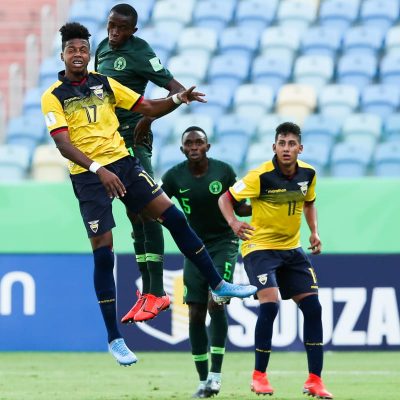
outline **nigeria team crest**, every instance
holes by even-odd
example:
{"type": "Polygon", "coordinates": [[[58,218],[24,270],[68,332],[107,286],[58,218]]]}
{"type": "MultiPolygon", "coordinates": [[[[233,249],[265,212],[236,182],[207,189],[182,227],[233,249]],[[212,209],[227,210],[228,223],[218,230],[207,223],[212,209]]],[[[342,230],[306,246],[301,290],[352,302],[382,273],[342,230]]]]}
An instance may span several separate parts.
{"type": "Polygon", "coordinates": [[[212,181],[209,186],[209,189],[210,193],[214,194],[218,194],[221,193],[222,189],[222,185],[221,182],[217,181],[212,181]]]}

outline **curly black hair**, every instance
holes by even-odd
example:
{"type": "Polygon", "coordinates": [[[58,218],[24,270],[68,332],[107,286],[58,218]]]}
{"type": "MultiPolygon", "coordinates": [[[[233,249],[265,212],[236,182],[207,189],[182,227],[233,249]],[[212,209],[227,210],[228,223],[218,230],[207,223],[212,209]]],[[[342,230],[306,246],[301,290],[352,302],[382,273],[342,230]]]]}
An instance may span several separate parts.
{"type": "Polygon", "coordinates": [[[291,133],[298,137],[299,143],[301,143],[301,131],[300,127],[296,124],[291,122],[285,122],[281,124],[276,128],[275,141],[277,140],[279,134],[286,135],[290,133],[291,133]]]}
{"type": "Polygon", "coordinates": [[[76,22],[69,22],[62,26],[59,31],[61,34],[62,46],[62,50],[64,50],[67,41],[71,40],[72,39],[83,39],[88,41],[89,43],[89,38],[91,35],[86,27],[76,22]]]}

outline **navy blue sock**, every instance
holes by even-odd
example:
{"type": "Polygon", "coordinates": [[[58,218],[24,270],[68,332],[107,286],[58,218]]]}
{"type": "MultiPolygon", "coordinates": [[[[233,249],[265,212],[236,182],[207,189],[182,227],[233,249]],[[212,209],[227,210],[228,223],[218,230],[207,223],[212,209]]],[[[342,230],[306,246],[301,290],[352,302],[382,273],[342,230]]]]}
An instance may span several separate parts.
{"type": "Polygon", "coordinates": [[[121,337],[117,324],[116,307],[116,294],[115,283],[113,274],[114,262],[114,252],[107,246],[101,247],[93,251],[95,268],[94,266],[94,285],[97,297],[108,334],[108,342],[121,337]]]}
{"type": "Polygon", "coordinates": [[[321,315],[322,317],[322,309],[317,295],[311,295],[306,297],[298,304],[303,314],[304,318],[304,325],[303,338],[307,356],[309,372],[321,377],[321,373],[323,365],[323,332],[321,315]]]}
{"type": "Polygon", "coordinates": [[[215,289],[222,280],[222,278],[215,268],[211,258],[210,257],[202,242],[188,224],[184,214],[173,205],[165,211],[159,220],[170,232],[179,249],[189,260],[193,262],[207,280],[211,288],[215,289]]]}
{"type": "Polygon", "coordinates": [[[271,345],[273,329],[273,324],[278,311],[278,304],[274,302],[269,302],[260,304],[258,317],[255,328],[255,370],[262,372],[265,372],[267,368],[271,351],[271,345]]]}

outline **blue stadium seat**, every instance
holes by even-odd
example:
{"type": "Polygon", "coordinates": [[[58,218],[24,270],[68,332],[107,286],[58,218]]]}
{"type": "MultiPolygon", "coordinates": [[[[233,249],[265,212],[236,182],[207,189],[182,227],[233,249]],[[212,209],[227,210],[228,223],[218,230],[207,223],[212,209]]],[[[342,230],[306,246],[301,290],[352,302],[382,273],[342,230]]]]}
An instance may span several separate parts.
{"type": "Polygon", "coordinates": [[[293,76],[294,82],[301,84],[306,84],[314,87],[317,92],[332,79],[334,71],[334,61],[330,56],[318,55],[305,55],[297,58],[296,63],[295,61],[293,76]]]}
{"type": "Polygon", "coordinates": [[[365,54],[374,56],[381,50],[384,36],[383,31],[376,27],[364,26],[356,26],[348,29],[344,36],[343,40],[342,51],[346,54],[358,54],[363,55],[365,54]]]}
{"type": "Polygon", "coordinates": [[[301,39],[301,51],[303,55],[323,55],[333,57],[335,57],[337,52],[341,45],[341,33],[333,28],[321,26],[317,26],[313,27],[310,27],[303,35],[301,39]]]}
{"type": "Polygon", "coordinates": [[[39,113],[32,113],[10,119],[8,125],[6,132],[6,143],[23,146],[29,149],[30,153],[32,154],[35,147],[45,139],[45,125],[43,116],[40,111],[39,113]]]}
{"type": "Polygon", "coordinates": [[[30,159],[30,150],[23,146],[17,145],[2,144],[0,147],[0,182],[13,182],[23,180],[27,177],[27,172],[29,167],[30,159]]]}
{"type": "Polygon", "coordinates": [[[315,21],[317,12],[317,8],[316,3],[312,2],[308,2],[300,0],[281,0],[281,1],[278,7],[277,16],[277,23],[284,28],[290,27],[295,29],[301,33],[305,31],[309,25],[310,25],[315,21]]]}
{"type": "Polygon", "coordinates": [[[152,124],[151,127],[153,134],[153,147],[160,145],[160,146],[164,144],[172,139],[172,131],[175,125],[179,119],[183,114],[176,111],[180,108],[166,115],[161,118],[157,118],[152,124]]]}
{"type": "Polygon", "coordinates": [[[195,58],[190,54],[186,55],[178,55],[170,58],[168,62],[168,70],[173,71],[174,77],[186,87],[200,84],[205,78],[207,73],[208,65],[208,58],[195,58]]]}
{"type": "Polygon", "coordinates": [[[319,108],[321,113],[339,118],[343,118],[355,111],[359,103],[359,91],[355,86],[349,85],[331,84],[322,88],[319,94],[319,108]]]}
{"type": "Polygon", "coordinates": [[[271,24],[275,17],[277,9],[278,4],[278,0],[270,0],[266,2],[265,0],[242,0],[238,2],[235,17],[235,22],[237,26],[255,29],[261,33],[261,31],[271,24]]]}
{"type": "Polygon", "coordinates": [[[269,54],[257,56],[252,65],[251,76],[251,81],[256,84],[265,84],[271,87],[276,94],[282,85],[288,82],[292,74],[293,59],[291,55],[286,55],[284,56],[271,50],[269,54]]]}
{"type": "Polygon", "coordinates": [[[235,88],[246,80],[247,80],[249,74],[250,60],[248,57],[242,57],[226,55],[220,55],[211,59],[208,74],[208,83],[226,85],[232,88],[235,88]]]}
{"type": "Polygon", "coordinates": [[[332,152],[331,163],[331,175],[335,177],[342,177],[346,178],[361,177],[367,175],[369,165],[371,161],[373,149],[373,145],[362,141],[352,142],[345,141],[335,145],[332,152]]]}
{"type": "Polygon", "coordinates": [[[313,166],[319,176],[324,176],[327,172],[327,168],[329,164],[331,148],[329,144],[325,143],[313,142],[307,142],[304,146],[301,154],[299,155],[299,159],[313,166]]]}
{"type": "Polygon", "coordinates": [[[384,124],[383,135],[385,140],[388,141],[400,141],[400,113],[394,113],[390,115],[384,120],[384,124]]]}
{"type": "Polygon", "coordinates": [[[293,118],[273,113],[268,113],[257,122],[257,128],[256,133],[258,141],[266,145],[263,147],[270,147],[275,141],[275,135],[277,126],[285,122],[293,122],[294,120],[293,118]]]}
{"type": "Polygon", "coordinates": [[[400,51],[400,26],[397,25],[392,27],[387,31],[385,39],[385,44],[386,56],[399,55],[400,51]]]}
{"type": "Polygon", "coordinates": [[[252,58],[258,49],[259,41],[259,33],[257,30],[250,27],[228,27],[223,30],[219,36],[219,50],[220,54],[228,54],[234,56],[244,57],[248,57],[252,58]]]}
{"type": "MultiPolygon", "coordinates": [[[[230,134],[235,134],[246,137],[250,139],[256,135],[256,129],[257,125],[255,119],[253,119],[251,115],[246,116],[235,114],[227,114],[220,117],[216,122],[215,132],[218,141],[223,136],[230,134]]],[[[235,142],[230,142],[230,144],[235,143],[235,146],[239,145],[235,142]]]]}
{"type": "Polygon", "coordinates": [[[96,32],[105,22],[109,10],[106,2],[99,2],[95,0],[80,0],[73,2],[69,10],[68,21],[78,22],[82,24],[87,27],[90,33],[96,32]]]}
{"type": "Polygon", "coordinates": [[[203,0],[197,2],[193,12],[193,25],[211,28],[215,30],[219,33],[232,21],[235,10],[236,4],[236,0],[226,0],[222,1],[218,0],[203,0]]]}
{"type": "Polygon", "coordinates": [[[203,58],[208,58],[216,51],[217,47],[218,38],[217,34],[214,30],[210,28],[200,27],[189,27],[180,32],[180,33],[177,45],[177,50],[182,53],[187,54],[193,53],[196,57],[203,58]]]}
{"type": "Polygon", "coordinates": [[[379,116],[374,114],[358,113],[354,113],[346,117],[343,123],[342,128],[342,134],[344,138],[348,143],[353,141],[358,143],[362,141],[367,144],[368,143],[373,147],[379,139],[382,134],[382,126],[383,128],[382,120],[379,116]]]}
{"type": "Polygon", "coordinates": [[[41,113],[41,97],[43,93],[42,89],[38,87],[34,87],[34,88],[29,89],[25,94],[23,102],[23,113],[24,115],[41,113]]]}
{"type": "Polygon", "coordinates": [[[233,100],[233,104],[234,112],[240,115],[250,116],[255,119],[270,111],[274,103],[274,93],[272,88],[266,85],[254,84],[245,84],[238,87],[235,92],[233,100]]]}
{"type": "Polygon", "coordinates": [[[159,176],[162,176],[166,171],[175,165],[185,160],[185,156],[183,154],[180,149],[180,141],[163,146],[162,150],[159,154],[158,160],[156,162],[157,167],[156,168],[157,172],[155,173],[159,176]]]}
{"type": "Polygon", "coordinates": [[[305,119],[304,124],[302,128],[302,141],[304,144],[315,143],[322,143],[326,144],[330,146],[335,142],[340,133],[341,129],[341,121],[337,118],[333,116],[321,114],[311,114],[305,119]]]}
{"type": "Polygon", "coordinates": [[[383,57],[380,64],[380,79],[381,83],[391,85],[396,85],[396,86],[400,84],[400,52],[394,54],[390,53],[383,57]]]}
{"type": "Polygon", "coordinates": [[[61,60],[60,55],[55,56],[47,58],[43,60],[40,66],[39,77],[39,83],[40,87],[44,90],[48,88],[51,84],[55,83],[58,79],[58,72],[64,70],[65,68],[64,64],[61,60]]]}
{"type": "Polygon", "coordinates": [[[202,128],[206,132],[209,139],[212,140],[215,133],[214,120],[211,116],[204,114],[187,114],[181,116],[176,121],[172,130],[172,136],[173,134],[172,140],[176,142],[176,141],[180,141],[183,133],[188,127],[193,126],[198,126],[202,128]]]}
{"type": "Polygon", "coordinates": [[[330,27],[340,32],[344,32],[358,17],[359,8],[360,0],[326,0],[321,2],[319,16],[319,21],[322,26],[330,27]]]}
{"type": "Polygon", "coordinates": [[[273,142],[268,144],[263,142],[254,142],[250,144],[247,155],[245,167],[246,171],[253,169],[257,167],[266,161],[270,160],[274,157],[274,153],[272,147],[273,142]]]}
{"type": "Polygon", "coordinates": [[[388,28],[395,23],[399,16],[399,7],[400,5],[398,0],[367,0],[363,1],[361,5],[360,16],[361,23],[370,27],[376,27],[383,32],[387,31],[388,28]]]}
{"type": "Polygon", "coordinates": [[[341,57],[338,63],[337,70],[337,82],[343,84],[348,84],[356,86],[360,91],[375,78],[377,68],[377,61],[375,57],[371,55],[348,54],[341,57]]]}
{"type": "Polygon", "coordinates": [[[275,26],[274,27],[270,27],[264,30],[261,36],[260,41],[260,53],[267,55],[273,51],[278,56],[286,59],[294,56],[298,49],[300,44],[300,38],[301,36],[298,30],[289,27],[275,26]]]}
{"type": "Polygon", "coordinates": [[[177,31],[170,30],[166,31],[162,29],[157,26],[147,27],[139,31],[139,37],[148,42],[162,63],[167,63],[168,59],[175,49],[176,45],[181,29],[177,31]]]}
{"type": "Polygon", "coordinates": [[[160,29],[166,31],[173,30],[174,32],[180,29],[182,29],[191,22],[194,5],[194,0],[186,0],[183,2],[180,0],[166,0],[162,1],[157,1],[154,5],[151,19],[151,23],[155,25],[160,29]]]}
{"type": "Polygon", "coordinates": [[[249,137],[245,134],[238,132],[226,133],[222,134],[220,138],[215,142],[212,145],[209,152],[209,156],[221,160],[230,164],[238,174],[243,167],[248,148],[250,141],[249,137]],[[234,143],[236,145],[231,145],[234,143]]]}
{"type": "Polygon", "coordinates": [[[376,176],[385,177],[393,177],[400,178],[400,142],[386,142],[378,145],[375,151],[374,158],[374,172],[376,176]]]}
{"type": "Polygon", "coordinates": [[[377,114],[383,119],[394,112],[400,105],[400,92],[399,87],[394,86],[385,84],[373,84],[365,87],[361,95],[361,112],[366,113],[377,114]]]}
{"type": "Polygon", "coordinates": [[[202,85],[198,87],[199,91],[200,91],[206,94],[207,103],[192,102],[190,105],[190,109],[191,113],[207,114],[215,119],[219,118],[223,114],[227,112],[232,103],[234,88],[225,85],[215,84],[208,85],[202,85]]]}

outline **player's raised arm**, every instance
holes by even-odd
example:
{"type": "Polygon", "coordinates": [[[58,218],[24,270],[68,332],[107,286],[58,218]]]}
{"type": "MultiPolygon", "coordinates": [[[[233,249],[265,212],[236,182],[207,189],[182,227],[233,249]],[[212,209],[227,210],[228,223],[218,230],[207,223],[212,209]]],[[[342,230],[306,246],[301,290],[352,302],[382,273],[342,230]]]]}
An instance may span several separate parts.
{"type": "Polygon", "coordinates": [[[133,108],[132,111],[138,112],[147,116],[154,117],[159,117],[169,113],[182,103],[188,104],[194,101],[205,103],[207,102],[204,98],[205,94],[200,92],[194,91],[195,87],[194,85],[188,89],[175,94],[169,97],[162,99],[158,99],[152,100],[148,99],[144,99],[133,108]]]}

